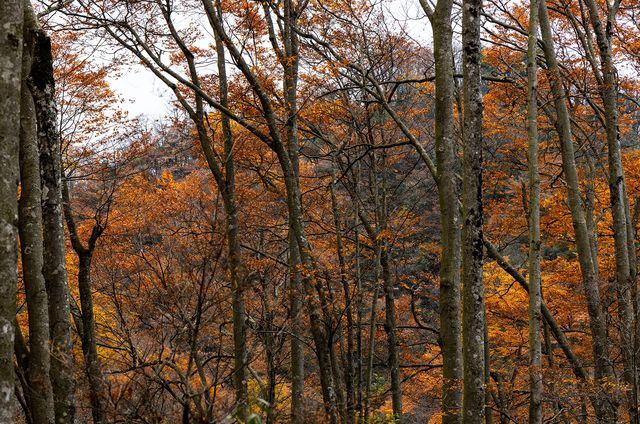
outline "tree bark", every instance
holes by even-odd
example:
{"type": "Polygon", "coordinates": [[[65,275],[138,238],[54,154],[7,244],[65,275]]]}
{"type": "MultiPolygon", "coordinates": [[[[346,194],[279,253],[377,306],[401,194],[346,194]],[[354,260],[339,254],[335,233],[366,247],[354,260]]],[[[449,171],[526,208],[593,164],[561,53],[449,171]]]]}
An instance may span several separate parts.
{"type": "Polygon", "coordinates": [[[540,178],[538,166],[539,148],[538,144],[537,65],[537,43],[539,0],[530,0],[527,59],[528,95],[527,99],[528,153],[529,189],[529,313],[529,371],[530,387],[529,424],[541,424],[543,416],[542,405],[542,394],[543,386],[541,368],[541,339],[540,335],[541,315],[541,272],[540,268],[541,254],[540,223],[540,178]]]}
{"type": "MultiPolygon", "coordinates": [[[[30,354],[27,374],[29,383],[31,415],[35,424],[48,424],[54,422],[53,405],[53,394],[50,377],[50,362],[48,301],[44,278],[42,274],[43,262],[42,220],[39,157],[37,138],[37,128],[34,101],[25,80],[22,84],[20,114],[20,142],[19,155],[21,190],[18,207],[19,221],[19,230],[23,277],[26,295],[28,313],[30,354]]],[[[38,27],[35,15],[29,4],[25,4],[23,67],[22,72],[25,77],[31,70],[34,35],[38,27]]]]}
{"type": "Polygon", "coordinates": [[[17,272],[17,262],[18,207],[17,202],[20,112],[22,69],[23,23],[23,0],[7,0],[0,3],[0,196],[3,200],[0,204],[0,424],[11,424],[15,422],[15,403],[14,392],[15,388],[14,353],[17,272]]]}
{"type": "Polygon", "coordinates": [[[483,267],[483,236],[482,181],[482,133],[483,111],[480,68],[481,50],[480,35],[482,0],[464,0],[462,24],[464,119],[463,143],[462,244],[463,319],[463,355],[464,371],[463,418],[465,423],[483,423],[485,418],[484,349],[484,323],[485,317],[484,304],[483,267]]]}
{"type": "Polygon", "coordinates": [[[441,252],[439,295],[440,340],[443,360],[442,413],[443,424],[459,424],[462,420],[462,380],[463,376],[461,327],[461,290],[460,286],[461,240],[459,199],[456,172],[458,168],[454,145],[454,71],[453,66],[451,13],[453,3],[449,0],[439,0],[432,14],[424,2],[423,6],[432,23],[435,66],[435,134],[438,194],[439,198],[441,233],[441,252]]]}
{"type": "MultiPolygon", "coordinates": [[[[301,338],[304,333],[304,326],[302,321],[303,301],[304,294],[301,276],[301,260],[299,251],[300,247],[297,242],[290,218],[289,225],[289,251],[290,279],[289,296],[291,312],[291,329],[292,335],[290,343],[291,349],[291,387],[292,391],[291,418],[293,424],[300,424],[304,422],[304,350],[301,338]]],[[[285,127],[287,143],[287,152],[291,161],[293,170],[297,180],[299,176],[299,160],[297,98],[298,70],[299,63],[298,54],[298,42],[297,37],[292,27],[295,17],[290,0],[285,0],[284,5],[284,37],[285,59],[281,63],[284,68],[283,88],[285,95],[285,106],[287,118],[285,127]]]]}
{"type": "Polygon", "coordinates": [[[57,106],[55,102],[55,87],[53,75],[53,62],[50,38],[41,30],[35,33],[34,59],[28,83],[34,99],[39,132],[40,167],[42,190],[42,208],[44,239],[44,262],[43,273],[48,295],[51,347],[51,380],[53,388],[56,424],[73,423],[75,415],[75,403],[74,396],[75,382],[70,319],[70,311],[68,281],[66,266],[61,180],[61,142],[57,127],[57,106]]]}

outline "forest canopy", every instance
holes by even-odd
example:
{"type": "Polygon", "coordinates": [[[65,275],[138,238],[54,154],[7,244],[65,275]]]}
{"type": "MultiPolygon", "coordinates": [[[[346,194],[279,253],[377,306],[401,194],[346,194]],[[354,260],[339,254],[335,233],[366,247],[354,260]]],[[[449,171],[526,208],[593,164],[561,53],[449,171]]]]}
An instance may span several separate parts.
{"type": "Polygon", "coordinates": [[[390,423],[499,424],[640,423],[640,297],[638,267],[640,204],[640,2],[613,0],[1,0],[0,5],[0,424],[213,423],[390,423]],[[143,95],[154,90],[126,81],[146,81],[161,89],[163,95],[143,95]]]}

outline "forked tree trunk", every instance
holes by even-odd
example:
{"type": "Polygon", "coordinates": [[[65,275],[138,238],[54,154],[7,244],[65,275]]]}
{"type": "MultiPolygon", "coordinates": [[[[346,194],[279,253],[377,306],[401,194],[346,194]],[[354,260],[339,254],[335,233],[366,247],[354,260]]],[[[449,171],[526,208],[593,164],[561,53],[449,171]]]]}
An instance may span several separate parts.
{"type": "Polygon", "coordinates": [[[62,191],[63,197],[64,215],[71,241],[72,247],[78,258],[79,263],[78,276],[78,286],[80,301],[82,331],[80,335],[86,375],[89,383],[89,396],[94,424],[101,424],[106,422],[106,415],[107,395],[99,357],[97,349],[95,314],[93,304],[93,299],[91,275],[91,265],[96,243],[105,228],[97,223],[93,228],[86,246],[80,241],[72,211],[68,189],[67,182],[63,180],[62,191]]]}

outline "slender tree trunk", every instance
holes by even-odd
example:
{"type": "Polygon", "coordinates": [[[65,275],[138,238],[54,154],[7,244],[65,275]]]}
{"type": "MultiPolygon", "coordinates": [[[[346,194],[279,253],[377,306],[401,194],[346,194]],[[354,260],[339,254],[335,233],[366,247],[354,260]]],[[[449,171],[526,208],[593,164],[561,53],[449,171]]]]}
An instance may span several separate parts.
{"type": "Polygon", "coordinates": [[[80,299],[81,315],[84,330],[81,341],[86,373],[89,383],[90,399],[94,424],[106,423],[106,395],[99,357],[97,352],[96,335],[96,328],[93,301],[91,277],[91,267],[93,252],[78,253],[79,265],[78,283],[80,299]]]}
{"type": "Polygon", "coordinates": [[[80,299],[80,310],[82,327],[81,338],[81,345],[85,366],[85,371],[89,384],[89,394],[94,424],[101,424],[106,422],[106,413],[107,395],[99,358],[97,350],[96,328],[93,301],[91,274],[91,265],[96,243],[104,229],[100,224],[94,225],[86,247],[80,240],[71,208],[69,192],[67,182],[63,181],[62,190],[64,215],[72,246],[79,260],[78,271],[78,287],[80,299]]]}
{"type": "Polygon", "coordinates": [[[402,422],[402,397],[401,382],[396,324],[396,315],[394,286],[390,268],[389,257],[389,248],[386,240],[379,236],[384,233],[387,227],[388,214],[387,197],[387,169],[386,152],[383,150],[381,157],[382,165],[382,185],[379,196],[380,200],[375,203],[379,204],[378,213],[378,229],[373,238],[379,246],[380,254],[380,262],[385,300],[385,323],[384,327],[387,335],[388,366],[390,369],[391,391],[392,399],[392,407],[394,418],[397,422],[402,422]]]}
{"type": "Polygon", "coordinates": [[[367,354],[365,367],[364,396],[364,421],[368,422],[370,407],[370,403],[371,385],[373,377],[373,366],[375,347],[376,324],[377,304],[380,288],[380,249],[376,245],[375,264],[375,277],[373,282],[374,286],[371,302],[370,313],[369,329],[367,345],[367,354]]]}
{"type": "MultiPolygon", "coordinates": [[[[221,119],[224,141],[224,166],[225,172],[224,181],[221,187],[225,209],[226,227],[229,261],[229,271],[232,289],[234,342],[234,379],[238,416],[241,421],[246,421],[248,416],[248,387],[246,373],[246,368],[248,364],[248,353],[246,343],[246,317],[244,297],[244,290],[243,263],[241,257],[241,249],[239,236],[235,184],[235,165],[233,149],[233,140],[229,118],[222,113],[221,119]]],[[[220,90],[220,103],[224,108],[229,108],[228,91],[224,47],[221,38],[216,36],[218,75],[220,90]]]]}
{"type": "Polygon", "coordinates": [[[0,204],[0,394],[0,424],[13,424],[15,420],[15,404],[14,341],[16,333],[15,323],[16,304],[17,262],[18,207],[17,202],[20,112],[21,91],[23,30],[23,0],[7,0],[0,2],[0,75],[0,199],[4,199],[0,204]]]}
{"type": "Polygon", "coordinates": [[[387,334],[388,356],[388,366],[390,369],[391,381],[392,407],[395,421],[399,423],[402,423],[402,397],[401,382],[396,324],[396,313],[393,280],[391,276],[387,246],[381,247],[380,261],[383,278],[383,284],[385,296],[385,323],[384,327],[387,334]]]}
{"type": "Polygon", "coordinates": [[[529,181],[529,301],[529,373],[530,385],[529,424],[541,424],[543,419],[542,402],[542,394],[543,386],[541,368],[541,339],[540,335],[541,317],[541,274],[540,270],[541,250],[540,227],[540,178],[538,166],[538,142],[537,69],[537,58],[538,6],[538,0],[530,0],[530,6],[527,60],[528,92],[527,106],[528,110],[527,122],[528,130],[528,159],[529,181]]]}
{"type": "Polygon", "coordinates": [[[44,232],[44,264],[43,271],[48,297],[51,345],[51,380],[53,388],[56,424],[74,423],[75,403],[74,396],[75,382],[70,319],[70,311],[68,281],[66,266],[61,180],[61,154],[60,135],[57,129],[57,107],[55,101],[55,86],[53,76],[53,62],[51,48],[51,39],[41,30],[35,33],[34,59],[29,80],[29,86],[34,99],[39,131],[40,167],[42,190],[42,209],[44,232]]]}
{"type": "Polygon", "coordinates": [[[338,206],[336,192],[337,183],[335,165],[336,167],[336,161],[334,156],[331,171],[331,175],[332,179],[330,187],[331,200],[333,217],[336,235],[336,242],[341,285],[342,285],[345,302],[345,314],[347,323],[346,328],[347,342],[345,359],[346,363],[344,367],[344,376],[346,392],[346,420],[348,424],[355,421],[355,397],[354,370],[355,372],[353,355],[354,351],[354,327],[352,305],[352,297],[350,287],[347,278],[347,273],[342,236],[342,228],[338,206]]]}
{"type": "Polygon", "coordinates": [[[599,386],[598,392],[594,397],[594,406],[599,422],[616,422],[616,406],[610,393],[601,385],[606,380],[612,378],[612,372],[609,359],[608,346],[608,339],[603,311],[601,306],[597,276],[594,269],[593,260],[584,210],[582,206],[579,182],[575,163],[574,150],[569,116],[566,104],[566,96],[561,81],[561,75],[555,52],[554,44],[545,0],[541,1],[539,17],[545,56],[550,75],[551,89],[557,115],[556,126],[560,140],[563,169],[567,185],[569,207],[571,212],[584,289],[589,313],[596,382],[599,386]]]}
{"type": "MultiPolygon", "coordinates": [[[[304,422],[304,350],[301,339],[304,333],[304,326],[302,318],[303,302],[303,288],[301,276],[301,264],[300,251],[290,217],[289,234],[289,245],[290,279],[289,296],[291,312],[291,327],[292,335],[290,343],[291,349],[291,384],[292,390],[291,419],[293,424],[300,424],[304,422]]],[[[286,127],[287,150],[296,180],[299,179],[299,157],[297,103],[298,65],[298,39],[291,27],[296,17],[290,0],[285,0],[284,5],[284,43],[286,59],[282,63],[285,74],[283,85],[285,93],[285,104],[287,116],[286,127]]]]}
{"type": "MultiPolygon", "coordinates": [[[[363,379],[364,375],[363,358],[362,330],[364,310],[364,301],[363,297],[361,268],[359,230],[359,222],[358,211],[359,207],[356,205],[354,214],[355,250],[355,268],[356,290],[357,307],[356,326],[356,354],[357,370],[356,387],[357,407],[356,405],[358,423],[362,423],[364,420],[363,395],[363,379]]],[[[356,188],[357,186],[357,175],[356,177],[356,188]]]]}
{"type": "Polygon", "coordinates": [[[461,243],[459,199],[456,174],[458,168],[454,145],[454,116],[453,112],[454,92],[451,13],[453,2],[446,0],[439,0],[431,20],[434,35],[435,79],[436,98],[435,109],[435,133],[438,193],[440,209],[441,239],[441,253],[439,296],[440,338],[443,361],[443,375],[442,400],[443,424],[459,424],[462,420],[462,389],[463,367],[462,361],[460,269],[461,263],[461,243]]]}
{"type": "MultiPolygon", "coordinates": [[[[19,154],[21,187],[19,203],[19,229],[23,276],[26,294],[29,323],[29,345],[30,349],[28,375],[31,405],[31,414],[35,424],[48,424],[54,422],[53,405],[53,393],[49,375],[50,366],[48,302],[44,278],[42,274],[43,262],[42,221],[40,175],[35,108],[32,96],[25,81],[21,89],[20,144],[19,154]]],[[[29,6],[25,8],[25,50],[23,56],[23,75],[28,75],[31,67],[33,43],[33,35],[36,27],[35,16],[29,6]]]]}
{"type": "Polygon", "coordinates": [[[630,421],[637,424],[639,420],[636,395],[634,388],[635,374],[633,345],[634,347],[634,315],[631,295],[632,287],[631,256],[635,256],[635,249],[631,249],[628,243],[629,205],[626,195],[626,187],[619,136],[618,113],[618,90],[617,71],[614,65],[611,40],[618,6],[607,6],[606,29],[603,25],[597,3],[592,0],[585,0],[596,39],[600,56],[600,64],[602,75],[602,83],[599,88],[604,108],[605,126],[608,150],[609,185],[610,199],[613,221],[613,231],[616,267],[616,286],[620,324],[621,348],[624,368],[623,379],[630,388],[627,397],[630,421]]]}
{"type": "MultiPolygon", "coordinates": [[[[300,188],[298,179],[292,159],[287,150],[287,144],[283,142],[274,110],[271,101],[259,80],[249,65],[245,60],[242,53],[227,34],[221,20],[222,18],[221,10],[216,11],[213,4],[207,1],[202,2],[212,28],[221,38],[240,71],[250,84],[262,107],[262,112],[269,131],[269,145],[276,154],[283,173],[290,227],[296,239],[300,255],[302,284],[304,288],[306,304],[309,313],[310,327],[317,355],[322,393],[326,412],[329,422],[338,423],[338,411],[331,366],[328,337],[322,323],[322,313],[318,296],[319,283],[314,275],[317,270],[317,266],[304,230],[300,188]]],[[[297,55],[287,56],[285,62],[297,62],[297,55]]],[[[290,43],[297,43],[295,32],[291,31],[290,43]]],[[[298,13],[294,12],[289,24],[293,24],[298,13]]],[[[289,121],[297,113],[287,117],[289,121]]],[[[220,3],[216,1],[216,5],[220,10],[220,3]]],[[[297,66],[295,73],[297,79],[297,66]]],[[[290,77],[285,75],[285,80],[290,77]]],[[[297,94],[297,88],[293,92],[297,94]]]]}
{"type": "Polygon", "coordinates": [[[304,422],[304,350],[301,339],[304,332],[302,292],[302,285],[300,273],[300,261],[298,248],[293,231],[290,228],[288,237],[289,247],[289,270],[290,274],[289,285],[290,321],[292,337],[290,338],[291,362],[290,366],[291,378],[291,420],[292,424],[303,424],[304,422]]]}
{"type": "Polygon", "coordinates": [[[484,362],[484,327],[485,313],[484,308],[483,263],[483,237],[482,228],[483,220],[482,197],[482,134],[483,112],[480,69],[481,49],[480,36],[482,0],[465,0],[463,4],[462,32],[463,54],[464,127],[462,216],[463,220],[462,235],[463,325],[463,352],[464,374],[463,417],[465,423],[483,423],[485,411],[484,362]]]}

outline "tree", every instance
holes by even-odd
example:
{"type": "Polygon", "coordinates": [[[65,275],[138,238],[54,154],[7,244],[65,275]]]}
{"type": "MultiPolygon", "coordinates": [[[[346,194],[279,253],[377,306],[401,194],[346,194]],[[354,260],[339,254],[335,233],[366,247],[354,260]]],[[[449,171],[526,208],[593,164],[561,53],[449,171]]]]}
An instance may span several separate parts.
{"type": "Polygon", "coordinates": [[[542,398],[541,349],[541,290],[540,261],[541,251],[540,228],[540,179],[538,163],[539,157],[538,126],[538,97],[537,90],[538,82],[537,78],[538,16],[539,8],[537,0],[530,1],[527,58],[527,77],[528,81],[527,92],[528,167],[529,175],[529,265],[528,269],[529,277],[529,328],[530,394],[529,423],[534,424],[541,424],[543,419],[542,398]]]}
{"type": "Polygon", "coordinates": [[[4,395],[0,397],[0,422],[9,424],[14,421],[15,414],[13,393],[15,380],[13,362],[15,331],[15,315],[16,303],[15,296],[17,281],[17,217],[18,213],[17,198],[20,104],[21,98],[23,26],[23,0],[3,2],[0,6],[0,54],[3,59],[0,63],[0,167],[3,182],[0,186],[0,195],[4,200],[0,205],[0,224],[2,228],[0,235],[0,316],[0,390],[4,395]]]}
{"type": "Polygon", "coordinates": [[[483,271],[483,206],[482,193],[483,109],[480,68],[481,48],[480,37],[482,0],[467,0],[463,5],[462,31],[464,112],[463,119],[463,159],[462,222],[462,274],[463,296],[463,353],[464,375],[463,416],[464,422],[481,423],[485,420],[485,345],[484,341],[485,327],[485,317],[483,271]]]}

